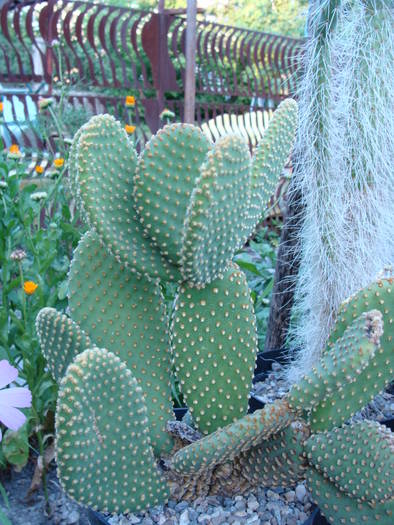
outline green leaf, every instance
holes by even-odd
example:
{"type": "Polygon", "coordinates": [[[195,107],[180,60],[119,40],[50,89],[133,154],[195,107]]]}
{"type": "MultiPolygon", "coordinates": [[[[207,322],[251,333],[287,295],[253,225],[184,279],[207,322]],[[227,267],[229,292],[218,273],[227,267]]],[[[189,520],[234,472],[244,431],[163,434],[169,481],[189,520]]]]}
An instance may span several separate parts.
{"type": "Polygon", "coordinates": [[[9,463],[20,468],[24,467],[27,463],[29,454],[29,446],[28,439],[27,426],[26,424],[17,431],[7,430],[4,434],[2,445],[4,455],[9,463]]]}
{"type": "Polygon", "coordinates": [[[1,508],[0,509],[0,520],[2,525],[12,525],[12,523],[5,514],[1,508]]]}
{"type": "Polygon", "coordinates": [[[255,274],[260,276],[260,272],[255,259],[253,259],[253,257],[247,253],[243,252],[234,257],[234,262],[241,268],[255,274]]]}
{"type": "Polygon", "coordinates": [[[67,297],[68,289],[68,281],[67,279],[63,281],[58,285],[58,291],[57,295],[58,299],[62,301],[63,300],[67,297]]]}
{"type": "Polygon", "coordinates": [[[9,510],[9,503],[8,496],[5,489],[2,484],[1,482],[0,485],[0,492],[7,507],[9,510]]]}

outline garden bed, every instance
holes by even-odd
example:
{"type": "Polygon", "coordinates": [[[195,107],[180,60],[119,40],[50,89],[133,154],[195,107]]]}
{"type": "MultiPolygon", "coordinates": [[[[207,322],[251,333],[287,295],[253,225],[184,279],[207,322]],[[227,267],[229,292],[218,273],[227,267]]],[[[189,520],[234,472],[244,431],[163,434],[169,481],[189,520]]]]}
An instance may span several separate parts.
{"type": "MultiPolygon", "coordinates": [[[[199,498],[192,502],[170,500],[167,505],[154,508],[147,512],[125,516],[114,516],[108,519],[109,525],[200,525],[303,525],[311,516],[314,508],[303,483],[294,487],[270,489],[265,487],[245,496],[238,495],[232,498],[213,496],[199,498]]],[[[61,489],[55,469],[51,468],[47,478],[49,497],[49,508],[45,509],[45,499],[42,489],[28,497],[28,493],[34,469],[34,460],[30,462],[21,472],[9,471],[3,474],[2,483],[9,496],[9,510],[2,504],[2,508],[13,525],[39,525],[43,524],[58,525],[97,525],[101,522],[92,523],[93,516],[84,509],[69,499],[61,489]]],[[[275,361],[271,371],[266,370],[266,380],[255,382],[253,390],[257,399],[264,403],[270,402],[286,393],[287,389],[285,381],[281,379],[282,365],[275,361]]],[[[389,390],[377,396],[365,409],[354,416],[355,419],[372,419],[384,422],[394,417],[394,394],[389,390]]]]}

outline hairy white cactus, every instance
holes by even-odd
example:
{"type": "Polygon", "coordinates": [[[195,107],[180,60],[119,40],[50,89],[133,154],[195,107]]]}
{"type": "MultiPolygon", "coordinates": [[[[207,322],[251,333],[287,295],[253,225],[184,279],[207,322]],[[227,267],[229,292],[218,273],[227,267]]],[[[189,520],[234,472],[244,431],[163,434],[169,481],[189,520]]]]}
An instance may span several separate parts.
{"type": "Polygon", "coordinates": [[[300,115],[298,151],[301,160],[293,188],[302,193],[304,204],[303,226],[299,233],[300,259],[300,271],[297,277],[293,323],[289,333],[291,342],[302,350],[288,372],[291,379],[295,380],[318,359],[335,319],[335,313],[343,300],[370,281],[380,269],[394,261],[394,188],[392,170],[394,155],[393,140],[394,132],[392,80],[394,76],[394,44],[392,33],[394,19],[392,7],[385,0],[326,0],[312,16],[311,37],[306,52],[306,68],[300,91],[300,115]]]}

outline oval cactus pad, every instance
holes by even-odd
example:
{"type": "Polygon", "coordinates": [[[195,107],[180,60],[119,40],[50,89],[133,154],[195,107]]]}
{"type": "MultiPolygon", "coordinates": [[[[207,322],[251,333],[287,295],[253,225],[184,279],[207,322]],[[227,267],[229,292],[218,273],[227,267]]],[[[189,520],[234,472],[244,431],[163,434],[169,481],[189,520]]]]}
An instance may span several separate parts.
{"type": "Polygon", "coordinates": [[[210,284],[201,289],[185,285],[181,287],[175,306],[175,311],[171,326],[171,343],[176,371],[184,397],[199,430],[205,433],[209,433],[238,419],[246,413],[254,368],[257,348],[256,328],[253,306],[245,276],[235,264],[231,263],[230,270],[210,284]]]}
{"type": "Polygon", "coordinates": [[[250,189],[251,159],[249,150],[244,140],[237,136],[230,135],[219,140],[208,154],[207,159],[201,170],[201,175],[192,194],[185,221],[182,243],[181,271],[185,280],[200,286],[209,283],[226,270],[236,251],[241,248],[244,240],[244,224],[247,218],[247,212],[250,202],[250,189]]]}
{"type": "Polygon", "coordinates": [[[104,349],[88,349],[78,356],[68,369],[61,383],[56,415],[56,454],[59,477],[64,488],[73,499],[86,506],[106,512],[135,512],[167,501],[169,491],[165,480],[156,465],[150,441],[146,406],[143,393],[136,380],[123,362],[112,353],[104,349]]]}

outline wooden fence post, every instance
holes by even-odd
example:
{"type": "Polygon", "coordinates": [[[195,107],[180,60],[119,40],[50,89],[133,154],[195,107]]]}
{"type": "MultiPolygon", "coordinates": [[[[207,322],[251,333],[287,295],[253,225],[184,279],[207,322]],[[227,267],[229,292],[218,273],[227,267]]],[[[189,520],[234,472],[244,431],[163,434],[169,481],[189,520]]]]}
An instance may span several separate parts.
{"type": "Polygon", "coordinates": [[[184,122],[193,124],[195,119],[195,78],[196,56],[196,26],[197,4],[197,0],[187,0],[187,17],[186,40],[186,48],[185,52],[186,56],[185,82],[184,105],[184,122]]]}

